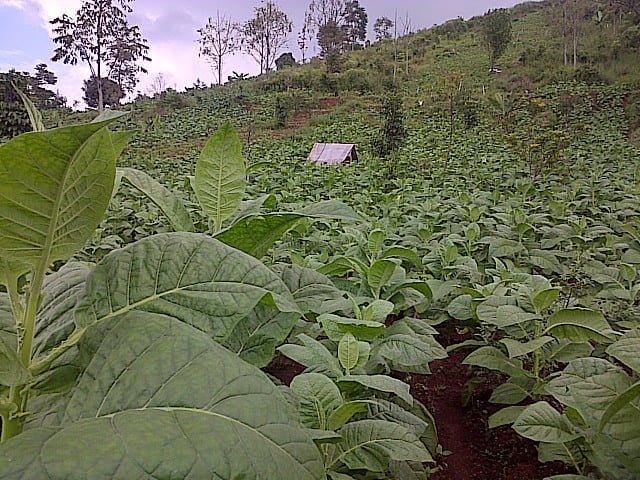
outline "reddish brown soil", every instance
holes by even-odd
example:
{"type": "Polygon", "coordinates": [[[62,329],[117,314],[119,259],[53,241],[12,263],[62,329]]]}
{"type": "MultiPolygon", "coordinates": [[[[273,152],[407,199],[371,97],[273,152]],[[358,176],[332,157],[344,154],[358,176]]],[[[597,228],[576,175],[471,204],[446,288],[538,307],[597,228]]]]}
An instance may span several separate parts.
{"type": "MultiPolygon", "coordinates": [[[[424,404],[435,417],[440,442],[444,450],[452,453],[437,459],[442,470],[429,478],[433,480],[540,480],[552,475],[573,472],[561,463],[543,464],[538,463],[535,444],[519,436],[509,427],[488,430],[487,418],[501,407],[488,403],[492,390],[499,381],[496,377],[489,377],[486,383],[474,389],[467,404],[462,405],[467,383],[474,375],[470,369],[461,363],[468,352],[460,351],[451,354],[449,358],[431,363],[432,375],[409,375],[399,374],[395,376],[409,382],[413,396],[424,404]]],[[[279,354],[265,371],[289,385],[294,377],[303,371],[304,367],[279,354]]],[[[447,331],[444,343],[461,341],[462,337],[447,331]]]]}
{"type": "Polygon", "coordinates": [[[339,105],[341,101],[341,97],[323,97],[325,98],[320,98],[315,106],[309,110],[304,110],[296,112],[286,125],[289,130],[298,130],[308,126],[312,119],[328,114],[339,105]]]}
{"type": "Polygon", "coordinates": [[[271,363],[267,367],[263,369],[265,372],[275,377],[288,386],[289,386],[294,377],[300,374],[304,371],[305,367],[290,359],[278,353],[271,363]]]}
{"type": "Polygon", "coordinates": [[[504,427],[488,430],[487,418],[501,407],[487,402],[496,383],[495,378],[490,378],[487,383],[474,389],[466,406],[463,403],[467,381],[473,377],[469,368],[460,364],[468,352],[454,352],[447,359],[431,363],[433,375],[424,376],[411,376],[410,383],[413,396],[424,404],[435,417],[440,442],[445,451],[452,452],[447,456],[443,456],[439,461],[442,470],[430,478],[434,480],[540,480],[555,474],[573,472],[561,463],[543,464],[538,463],[535,444],[519,436],[509,427],[504,427]]]}

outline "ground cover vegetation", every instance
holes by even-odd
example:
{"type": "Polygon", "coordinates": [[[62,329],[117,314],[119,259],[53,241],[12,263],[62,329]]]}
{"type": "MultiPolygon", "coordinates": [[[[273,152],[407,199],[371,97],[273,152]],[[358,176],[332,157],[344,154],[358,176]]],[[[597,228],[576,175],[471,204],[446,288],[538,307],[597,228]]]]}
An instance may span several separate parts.
{"type": "MultiPolygon", "coordinates": [[[[87,478],[96,473],[111,478],[186,478],[475,479],[632,480],[640,476],[640,275],[640,151],[638,147],[638,18],[633,2],[547,2],[525,4],[394,38],[391,18],[377,20],[378,43],[365,49],[356,30],[363,17],[360,2],[312,2],[300,39],[321,28],[325,39],[323,58],[249,79],[239,74],[224,87],[206,88],[198,82],[184,94],[168,89],[101,115],[35,109],[32,91],[17,95],[31,133],[10,132],[0,148],[0,411],[2,417],[1,478],[87,478]],[[358,143],[360,161],[327,169],[305,161],[314,142],[358,143]],[[487,471],[487,458],[463,444],[508,438],[492,448],[534,448],[533,459],[506,454],[487,471]],[[472,426],[449,414],[452,405],[475,413],[472,426]],[[336,26],[351,32],[339,43],[336,26]]],[[[202,32],[226,28],[241,29],[219,13],[202,32]]],[[[223,55],[203,38],[218,78],[223,55]]],[[[272,52],[261,63],[267,71],[275,58],[272,52]]]]}

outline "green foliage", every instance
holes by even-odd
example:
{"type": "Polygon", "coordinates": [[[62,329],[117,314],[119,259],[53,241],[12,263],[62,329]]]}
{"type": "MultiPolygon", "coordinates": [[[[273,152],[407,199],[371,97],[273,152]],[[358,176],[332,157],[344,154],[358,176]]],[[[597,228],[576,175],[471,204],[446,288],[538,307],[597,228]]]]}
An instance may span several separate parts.
{"type": "Polygon", "coordinates": [[[202,207],[213,223],[213,231],[217,234],[222,228],[223,222],[230,217],[237,209],[242,199],[245,187],[246,177],[246,169],[245,160],[242,154],[242,146],[237,134],[231,124],[226,124],[211,138],[199,157],[196,167],[195,192],[202,207]]]}
{"type": "MultiPolygon", "coordinates": [[[[87,240],[103,215],[113,191],[116,158],[130,135],[110,132],[105,127],[118,117],[111,114],[109,119],[83,125],[23,135],[0,147],[0,184],[5,188],[0,241],[0,280],[10,293],[0,298],[12,306],[8,318],[15,326],[0,335],[0,354],[4,360],[0,380],[5,387],[1,390],[2,442],[0,449],[2,478],[64,478],[95,475],[96,469],[111,477],[149,477],[144,465],[154,463],[154,475],[213,476],[230,479],[249,474],[273,479],[289,475],[310,479],[323,477],[319,453],[305,430],[296,424],[283,396],[266,376],[214,341],[249,343],[253,338],[237,323],[254,313],[265,324],[279,313],[285,314],[289,327],[279,317],[278,326],[282,341],[300,313],[288,287],[261,262],[204,235],[181,233],[153,236],[110,254],[91,271],[70,265],[47,276],[48,267],[56,261],[64,261],[87,240]],[[30,272],[29,286],[22,294],[17,278],[30,272]],[[257,466],[253,458],[269,457],[275,462],[257,466]],[[251,452],[239,452],[237,445],[251,445],[251,452]],[[57,401],[42,400],[53,393],[57,401]],[[268,408],[254,409],[257,401],[268,408]],[[231,466],[227,461],[238,454],[231,466]]],[[[262,342],[274,328],[252,329],[262,342]]]]}
{"type": "MultiPolygon", "coordinates": [[[[21,438],[35,445],[40,435],[69,443],[73,435],[105,438],[113,449],[101,455],[108,471],[112,452],[123,451],[92,408],[103,401],[120,429],[122,419],[137,431],[162,422],[168,441],[187,452],[173,432],[180,427],[191,433],[180,408],[190,408],[207,432],[195,445],[208,449],[217,433],[201,415],[209,386],[228,389],[242,381],[217,371],[244,372],[242,390],[252,393],[245,415],[256,414],[252,383],[269,398],[268,411],[297,410],[305,431],[290,444],[304,445],[309,457],[329,478],[426,478],[430,469],[418,463],[439,452],[433,419],[394,372],[429,374],[429,363],[447,354],[437,340],[439,330],[464,332],[472,338],[448,349],[469,348],[466,363],[474,366],[474,381],[502,379],[489,398],[503,408],[488,419],[491,427],[514,425],[518,432],[540,442],[540,461],[561,460],[576,471],[553,479],[636,479],[638,387],[637,337],[640,291],[640,238],[637,151],[627,140],[634,128],[635,88],[617,82],[636,78],[630,53],[606,19],[589,27],[592,17],[581,19],[580,52],[609,84],[572,82],[574,70],[561,67],[561,39],[547,20],[548,6],[538,1],[514,9],[513,42],[504,53],[504,75],[487,77],[479,34],[482,18],[454,22],[410,37],[410,79],[398,74],[406,141],[391,162],[378,158],[370,147],[378,136],[372,111],[380,98],[362,92],[379,92],[392,73],[393,50],[388,42],[344,55],[344,74],[326,75],[321,61],[217,89],[192,89],[160,109],[162,98],[135,103],[131,119],[120,120],[116,128],[143,125],[146,130],[132,137],[105,220],[75,257],[85,263],[58,261],[44,281],[30,369],[19,358],[10,294],[0,294],[1,413],[13,420],[17,409],[7,397],[13,386],[30,385],[24,433],[5,443],[7,449],[21,438]],[[239,127],[233,141],[247,144],[243,193],[214,239],[196,233],[216,230],[193,189],[197,178],[212,178],[217,162],[192,177],[204,140],[228,121],[239,127]],[[304,161],[315,141],[359,143],[359,163],[328,169],[304,161]],[[278,351],[301,363],[307,371],[276,391],[263,376],[236,358],[263,368],[278,351]],[[276,95],[317,117],[307,125],[295,115],[295,129],[272,131],[276,95]],[[128,407],[139,394],[144,404],[161,384],[155,372],[171,377],[182,359],[188,364],[175,380],[188,388],[188,398],[168,395],[180,389],[170,380],[143,410],[145,420],[136,420],[128,407]],[[98,395],[100,377],[91,366],[123,376],[111,395],[98,395]],[[134,386],[134,374],[150,381],[148,392],[134,386]],[[104,435],[87,435],[83,428],[94,428],[104,435]],[[600,29],[602,47],[592,47],[600,29]],[[165,421],[165,410],[179,420],[165,421]],[[168,349],[181,357],[165,358],[168,349]]],[[[199,452],[210,470],[225,446],[199,452]]],[[[18,282],[18,298],[28,296],[30,275],[18,282]]],[[[128,447],[129,459],[161,463],[128,447]]],[[[40,451],[48,469],[52,455],[43,442],[40,451]]],[[[180,468],[188,453],[166,458],[180,468]]],[[[238,441],[255,443],[248,427],[238,441]]],[[[36,457],[21,454],[20,469],[36,457]]],[[[264,414],[265,430],[279,430],[264,414]]],[[[73,122],[83,117],[76,114],[56,121],[73,122]]],[[[232,163],[234,156],[220,155],[221,163],[232,163]]],[[[234,405],[243,398],[233,390],[234,405]]],[[[55,120],[45,111],[45,123],[55,120]]]]}
{"type": "Polygon", "coordinates": [[[38,64],[36,68],[36,72],[33,76],[27,72],[19,72],[12,70],[6,73],[0,73],[0,138],[10,138],[29,131],[30,117],[22,96],[26,95],[26,99],[39,108],[48,109],[62,106],[66,100],[48,89],[44,85],[54,85],[58,79],[47,69],[45,64],[38,64]]]}
{"type": "Polygon", "coordinates": [[[482,24],[482,34],[485,43],[490,52],[490,67],[492,71],[495,67],[497,60],[503,55],[512,39],[512,34],[511,15],[509,11],[505,9],[499,9],[488,12],[484,17],[482,24]]]}
{"type": "Polygon", "coordinates": [[[288,52],[281,55],[275,61],[275,63],[277,70],[282,70],[293,67],[297,66],[297,63],[292,53],[288,52]]]}
{"type": "MultiPolygon", "coordinates": [[[[122,94],[133,91],[138,82],[136,74],[147,71],[137,62],[152,60],[147,56],[149,49],[146,39],[142,37],[138,26],[130,26],[126,15],[132,12],[131,0],[85,0],[73,18],[65,14],[51,21],[54,36],[53,41],[58,45],[52,60],[74,65],[80,62],[88,64],[92,75],[85,85],[85,94],[88,99],[97,98],[96,107],[103,112],[106,88],[115,89],[108,81],[111,80],[122,94]],[[91,94],[95,77],[97,96],[91,94]]],[[[111,99],[115,102],[116,91],[111,99]]]]}
{"type": "MultiPolygon", "coordinates": [[[[113,108],[120,104],[120,100],[124,98],[125,94],[116,82],[108,78],[104,78],[101,80],[103,100],[103,106],[113,108]]],[[[83,90],[84,93],[83,98],[89,108],[99,108],[99,86],[97,78],[98,77],[92,76],[90,78],[84,81],[83,90]]]]}
{"type": "Polygon", "coordinates": [[[374,147],[377,153],[381,156],[386,157],[399,150],[406,140],[405,117],[402,97],[398,94],[394,92],[390,92],[384,97],[382,110],[383,124],[382,128],[375,140],[374,147]]]}

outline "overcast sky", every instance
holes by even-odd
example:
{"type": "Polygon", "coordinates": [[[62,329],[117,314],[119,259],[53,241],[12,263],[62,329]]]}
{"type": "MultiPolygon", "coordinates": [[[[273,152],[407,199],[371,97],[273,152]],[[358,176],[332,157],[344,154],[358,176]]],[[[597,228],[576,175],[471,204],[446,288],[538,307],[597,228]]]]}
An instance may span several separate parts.
{"type": "MultiPolygon", "coordinates": [[[[217,9],[239,22],[250,19],[254,7],[260,4],[259,0],[137,0],[131,4],[134,10],[129,23],[139,25],[142,33],[149,40],[151,63],[145,64],[150,74],[142,76],[138,89],[144,92],[157,74],[162,73],[168,85],[179,90],[191,85],[199,78],[208,84],[214,81],[214,75],[206,61],[198,57],[197,30],[206,23],[207,17],[215,15],[217,9]]],[[[0,0],[0,72],[13,68],[30,72],[37,63],[46,62],[59,78],[58,89],[69,101],[80,100],[82,81],[89,77],[89,68],[85,64],[72,67],[50,61],[54,49],[48,21],[64,13],[74,15],[81,4],[81,0],[0,0]]],[[[515,0],[415,0],[360,0],[361,5],[368,11],[370,28],[376,18],[383,16],[394,17],[396,7],[400,18],[409,13],[414,31],[460,16],[466,19],[484,13],[489,9],[513,6],[521,1],[515,0]]],[[[278,0],[278,4],[295,24],[286,51],[292,51],[298,57],[296,38],[309,0],[278,0]]],[[[252,59],[245,55],[238,55],[226,62],[223,79],[233,71],[255,74],[260,70],[252,59]]]]}

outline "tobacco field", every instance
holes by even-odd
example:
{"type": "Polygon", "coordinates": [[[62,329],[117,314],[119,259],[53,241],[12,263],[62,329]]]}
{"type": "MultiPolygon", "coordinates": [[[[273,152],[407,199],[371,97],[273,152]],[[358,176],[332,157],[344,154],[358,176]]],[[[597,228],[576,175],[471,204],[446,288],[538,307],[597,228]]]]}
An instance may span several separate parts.
{"type": "MultiPolygon", "coordinates": [[[[181,106],[149,114],[154,104],[136,103],[102,115],[72,114],[64,118],[42,117],[32,108],[33,131],[0,143],[0,412],[2,418],[1,479],[306,479],[355,480],[393,479],[632,480],[640,478],[640,149],[629,141],[629,85],[571,81],[550,82],[516,98],[484,90],[480,77],[467,76],[460,85],[478,102],[460,100],[454,117],[449,82],[428,94],[425,86],[436,81],[427,74],[401,90],[406,129],[404,145],[389,159],[375,154],[378,96],[350,92],[338,97],[306,90],[293,94],[300,111],[287,119],[289,129],[267,127],[277,93],[251,85],[187,91],[181,106]],[[324,167],[305,160],[315,142],[358,143],[360,159],[352,164],[324,167]]],[[[476,56],[472,47],[461,61],[472,71],[476,56]]],[[[448,56],[437,67],[448,69],[448,56]]]]}

